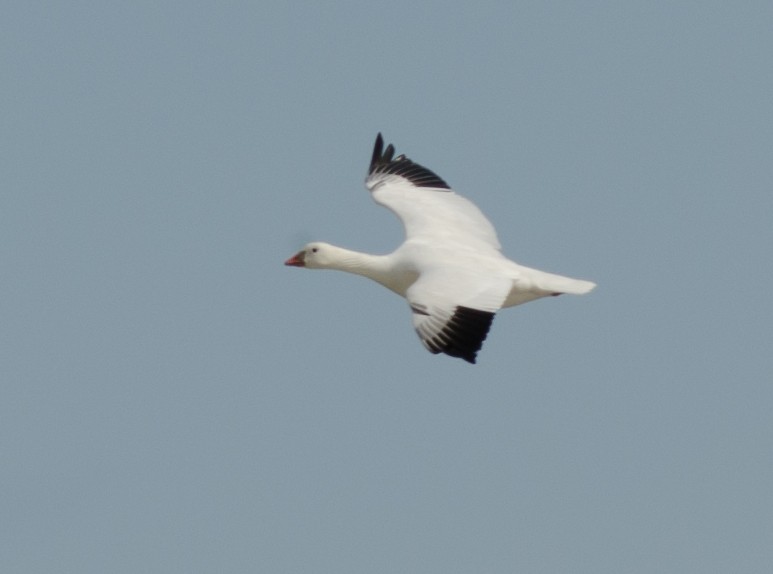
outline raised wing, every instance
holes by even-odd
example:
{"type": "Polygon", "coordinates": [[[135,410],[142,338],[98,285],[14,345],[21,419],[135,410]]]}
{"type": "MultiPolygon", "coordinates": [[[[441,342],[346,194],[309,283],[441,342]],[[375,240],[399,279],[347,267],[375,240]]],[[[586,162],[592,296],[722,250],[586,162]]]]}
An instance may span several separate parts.
{"type": "Polygon", "coordinates": [[[472,248],[500,250],[500,244],[492,224],[472,202],[454,193],[446,183],[433,172],[401,155],[394,157],[395,148],[391,144],[384,150],[383,138],[379,132],[376,140],[369,172],[365,182],[375,201],[393,211],[403,222],[408,240],[419,238],[446,244],[450,242],[463,243],[472,248]]]}
{"type": "Polygon", "coordinates": [[[503,278],[483,278],[478,274],[466,270],[438,268],[421,274],[419,278],[408,290],[406,296],[412,310],[414,328],[425,347],[434,354],[443,353],[474,363],[491,326],[495,313],[500,309],[512,285],[511,279],[503,278]]]}

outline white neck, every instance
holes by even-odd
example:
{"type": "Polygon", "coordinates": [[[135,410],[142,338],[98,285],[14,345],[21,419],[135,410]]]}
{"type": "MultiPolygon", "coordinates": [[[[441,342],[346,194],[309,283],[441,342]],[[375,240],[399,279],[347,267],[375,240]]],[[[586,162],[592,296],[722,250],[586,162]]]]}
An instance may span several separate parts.
{"type": "Polygon", "coordinates": [[[405,291],[416,278],[416,274],[401,272],[396,263],[393,254],[385,255],[374,255],[358,252],[330,245],[331,259],[323,268],[338,270],[360,275],[371,279],[379,283],[401,295],[405,295],[405,291]]]}

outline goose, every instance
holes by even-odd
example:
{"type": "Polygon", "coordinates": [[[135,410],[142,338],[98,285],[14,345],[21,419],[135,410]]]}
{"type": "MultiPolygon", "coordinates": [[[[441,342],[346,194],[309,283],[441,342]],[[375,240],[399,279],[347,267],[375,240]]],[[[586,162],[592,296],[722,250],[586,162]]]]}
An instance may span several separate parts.
{"type": "Polygon", "coordinates": [[[402,155],[394,157],[395,149],[391,143],[384,150],[384,141],[380,132],[376,138],[371,161],[365,184],[375,202],[393,211],[403,223],[406,237],[404,242],[389,255],[373,255],[354,251],[322,242],[313,242],[285,261],[285,265],[313,269],[333,269],[361,275],[374,280],[407,300],[412,316],[413,326],[425,348],[433,354],[443,353],[474,364],[497,311],[548,296],[589,293],[596,285],[592,282],[556,275],[520,265],[504,256],[493,225],[472,202],[457,194],[435,173],[402,155]]]}

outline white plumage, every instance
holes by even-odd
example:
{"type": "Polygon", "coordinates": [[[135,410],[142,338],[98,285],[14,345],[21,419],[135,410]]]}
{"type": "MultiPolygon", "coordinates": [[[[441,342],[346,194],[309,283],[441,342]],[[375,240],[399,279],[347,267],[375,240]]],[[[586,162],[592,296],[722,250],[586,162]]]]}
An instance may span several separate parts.
{"type": "Polygon", "coordinates": [[[473,203],[457,194],[436,174],[401,155],[394,158],[394,147],[390,144],[384,151],[382,135],[378,133],[366,182],[374,201],[394,212],[403,222],[406,234],[405,242],[389,255],[373,255],[356,252],[319,242],[310,243],[301,251],[286,261],[287,265],[312,268],[336,269],[369,277],[407,299],[413,316],[413,324],[424,346],[433,353],[444,353],[474,363],[496,313],[500,308],[513,306],[551,295],[587,293],[595,287],[595,283],[552,274],[519,265],[502,255],[494,227],[473,203]]]}

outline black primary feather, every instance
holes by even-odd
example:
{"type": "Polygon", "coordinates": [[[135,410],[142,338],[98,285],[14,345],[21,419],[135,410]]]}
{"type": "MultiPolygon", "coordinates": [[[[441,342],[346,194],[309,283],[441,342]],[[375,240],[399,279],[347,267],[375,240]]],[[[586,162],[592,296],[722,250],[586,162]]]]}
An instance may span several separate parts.
{"type": "Polygon", "coordinates": [[[408,159],[404,155],[400,155],[393,159],[395,148],[390,143],[384,151],[383,147],[384,143],[380,132],[376,139],[368,175],[392,174],[404,177],[414,185],[420,187],[450,190],[448,184],[432,171],[408,159]]]}
{"type": "Polygon", "coordinates": [[[444,328],[434,337],[427,342],[431,352],[436,354],[441,352],[453,357],[457,357],[474,364],[476,360],[476,356],[486,338],[494,318],[495,314],[490,312],[459,306],[444,328]]]}

